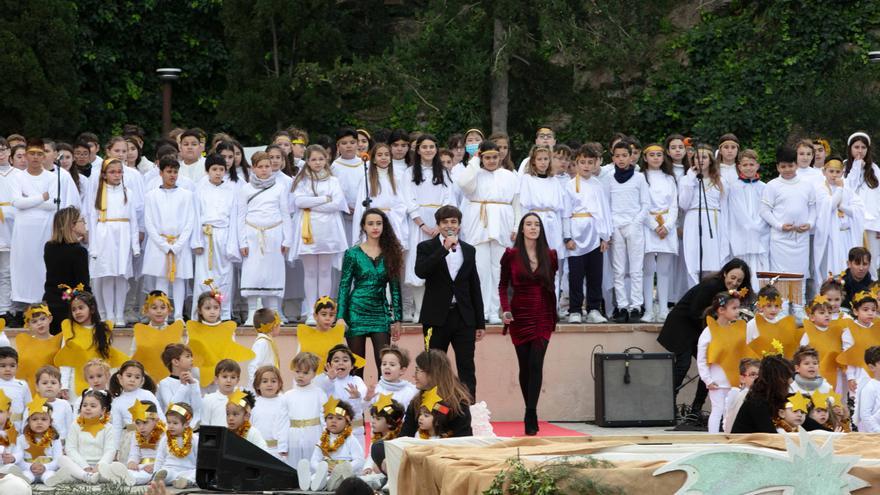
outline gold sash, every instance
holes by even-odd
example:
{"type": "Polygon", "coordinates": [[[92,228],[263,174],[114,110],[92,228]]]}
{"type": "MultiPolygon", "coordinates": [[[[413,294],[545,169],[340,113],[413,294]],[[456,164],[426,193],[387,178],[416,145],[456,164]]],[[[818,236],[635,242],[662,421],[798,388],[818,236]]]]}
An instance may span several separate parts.
{"type": "Polygon", "coordinates": [[[204,224],[202,227],[202,231],[205,236],[207,240],[208,250],[208,267],[209,271],[212,271],[213,267],[214,245],[213,238],[213,232],[214,226],[210,224],[204,224]]]}
{"type": "Polygon", "coordinates": [[[509,205],[513,204],[509,202],[497,201],[472,201],[472,203],[480,204],[480,216],[481,222],[484,228],[488,228],[488,218],[487,209],[486,205],[509,205]]]}
{"type": "Polygon", "coordinates": [[[572,218],[592,218],[593,216],[591,213],[587,212],[583,212],[579,213],[573,213],[571,217],[572,218]]]}
{"type": "Polygon", "coordinates": [[[669,213],[669,209],[665,209],[663,210],[652,212],[649,213],[653,215],[658,225],[658,227],[663,227],[665,223],[664,216],[665,215],[669,213]]]}
{"type": "Polygon", "coordinates": [[[261,254],[265,254],[265,232],[279,226],[283,223],[279,220],[277,223],[267,226],[263,227],[252,224],[249,222],[244,222],[249,226],[253,228],[258,231],[259,235],[259,243],[261,254]]]}
{"type": "MultiPolygon", "coordinates": [[[[169,251],[166,255],[167,274],[167,278],[169,282],[174,282],[176,277],[176,257],[173,252],[169,251]]],[[[172,235],[160,234],[166,241],[167,243],[172,244],[178,239],[178,235],[172,235]]]]}
{"type": "MultiPolygon", "coordinates": [[[[3,212],[2,208],[0,208],[0,223],[6,222],[5,221],[5,216],[3,212]]],[[[12,202],[0,202],[0,207],[7,206],[12,206],[12,202]]]]}
{"type": "Polygon", "coordinates": [[[311,210],[307,208],[303,210],[301,234],[302,239],[304,244],[311,245],[314,241],[312,233],[310,214],[311,210]]]}
{"type": "Polygon", "coordinates": [[[300,420],[292,419],[289,424],[291,428],[303,428],[312,426],[316,426],[320,425],[320,418],[312,418],[308,419],[300,420]]]}

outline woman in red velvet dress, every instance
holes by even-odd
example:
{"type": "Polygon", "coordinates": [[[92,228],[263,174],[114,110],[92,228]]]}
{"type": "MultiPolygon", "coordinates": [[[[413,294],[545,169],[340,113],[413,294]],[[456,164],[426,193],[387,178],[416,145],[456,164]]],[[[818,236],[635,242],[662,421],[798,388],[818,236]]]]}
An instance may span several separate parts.
{"type": "Polygon", "coordinates": [[[557,321],[555,285],[555,277],[558,266],[556,251],[549,248],[540,217],[534,213],[527,213],[520,222],[514,246],[506,250],[501,260],[501,271],[499,289],[505,331],[509,331],[515,348],[519,364],[519,381],[525,404],[525,434],[534,436],[538,430],[537,408],[542,382],[544,356],[551,333],[555,328],[557,321]],[[509,286],[513,289],[512,299],[507,298],[509,286]]]}

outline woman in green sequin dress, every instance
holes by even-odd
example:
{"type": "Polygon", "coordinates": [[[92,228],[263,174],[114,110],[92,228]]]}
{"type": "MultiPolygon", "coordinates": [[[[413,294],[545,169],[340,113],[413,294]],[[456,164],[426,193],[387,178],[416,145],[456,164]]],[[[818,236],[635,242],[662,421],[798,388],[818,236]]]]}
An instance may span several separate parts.
{"type": "Polygon", "coordinates": [[[367,337],[371,339],[377,369],[381,361],[379,351],[393,340],[399,337],[402,312],[400,286],[403,258],[402,248],[385,213],[378,209],[372,208],[365,211],[360,221],[361,230],[365,233],[366,241],[347,250],[344,255],[338,294],[338,319],[347,325],[346,338],[350,350],[361,356],[365,355],[367,337]],[[389,306],[387,294],[389,286],[391,298],[389,306]]]}

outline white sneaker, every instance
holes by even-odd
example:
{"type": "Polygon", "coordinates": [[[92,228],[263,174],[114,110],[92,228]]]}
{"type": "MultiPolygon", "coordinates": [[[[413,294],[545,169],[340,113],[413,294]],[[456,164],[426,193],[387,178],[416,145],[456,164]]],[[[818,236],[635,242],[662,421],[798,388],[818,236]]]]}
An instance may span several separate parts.
{"type": "Polygon", "coordinates": [[[655,321],[656,321],[655,316],[655,312],[652,310],[651,312],[645,311],[645,314],[641,315],[640,322],[645,323],[651,323],[655,321]]]}
{"type": "Polygon", "coordinates": [[[580,313],[572,313],[568,315],[568,323],[573,324],[578,324],[582,323],[582,318],[580,313]]]}
{"type": "Polygon", "coordinates": [[[102,478],[114,483],[119,483],[128,486],[134,486],[135,482],[134,478],[126,466],[119,462],[113,462],[108,464],[104,463],[98,463],[98,471],[102,478]]]}
{"type": "Polygon", "coordinates": [[[565,307],[560,307],[560,308],[557,313],[558,317],[561,319],[563,319],[569,316],[569,310],[565,307]]]}
{"type": "Polygon", "coordinates": [[[308,490],[311,482],[310,463],[308,459],[301,459],[298,463],[296,467],[297,474],[298,480],[298,485],[301,490],[308,490]]]}
{"type": "Polygon", "coordinates": [[[30,480],[25,477],[22,471],[17,465],[13,464],[7,464],[0,467],[0,474],[14,476],[24,480],[30,484],[30,480]]]}
{"type": "Polygon", "coordinates": [[[350,463],[346,462],[336,465],[329,477],[327,484],[324,489],[328,491],[335,491],[342,482],[347,478],[354,476],[354,474],[350,463]]]}
{"type": "Polygon", "coordinates": [[[158,471],[154,473],[152,480],[158,482],[159,482],[164,485],[166,484],[165,481],[167,477],[167,471],[163,469],[158,471]]]}
{"type": "Polygon", "coordinates": [[[380,473],[373,473],[371,474],[359,476],[359,478],[368,484],[372,489],[377,490],[381,490],[384,485],[385,485],[387,478],[384,474],[380,473]]]}
{"type": "Polygon", "coordinates": [[[118,329],[127,327],[127,325],[124,320],[125,319],[120,318],[116,318],[114,322],[114,329],[118,329]]]}
{"type": "Polygon", "coordinates": [[[320,491],[326,486],[328,478],[328,464],[324,461],[319,462],[315,473],[311,477],[310,483],[310,487],[311,491],[320,491]]]}
{"type": "Polygon", "coordinates": [[[655,322],[660,323],[666,322],[665,321],[669,313],[668,309],[661,309],[657,314],[655,318],[655,322]]]}
{"type": "Polygon", "coordinates": [[[599,311],[594,309],[589,312],[586,318],[586,323],[596,324],[607,323],[608,321],[599,311]]]}
{"type": "Polygon", "coordinates": [[[73,482],[74,479],[71,473],[67,468],[62,466],[56,471],[54,475],[42,481],[48,487],[53,487],[57,486],[61,484],[73,482]]]}
{"type": "Polygon", "coordinates": [[[178,489],[184,489],[189,487],[192,485],[190,481],[182,477],[177,477],[172,483],[172,487],[178,489]]]}
{"type": "Polygon", "coordinates": [[[241,326],[251,327],[255,326],[254,325],[253,321],[254,319],[255,311],[251,312],[252,311],[248,311],[247,317],[243,325],[241,326]]]}

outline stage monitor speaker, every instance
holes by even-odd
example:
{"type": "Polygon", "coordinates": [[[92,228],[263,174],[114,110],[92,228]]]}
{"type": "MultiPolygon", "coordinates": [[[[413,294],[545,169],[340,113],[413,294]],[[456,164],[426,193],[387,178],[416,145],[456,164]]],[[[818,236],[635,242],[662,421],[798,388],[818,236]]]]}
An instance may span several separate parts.
{"type": "Polygon", "coordinates": [[[199,430],[196,479],[197,484],[201,489],[220,491],[253,491],[294,490],[298,488],[297,472],[284,462],[225,428],[213,426],[202,426],[199,430]]]}
{"type": "Polygon", "coordinates": [[[598,353],[594,355],[595,379],[595,420],[597,425],[604,427],[650,426],[670,426],[675,424],[675,416],[673,378],[673,353],[640,353],[598,353]]]}

